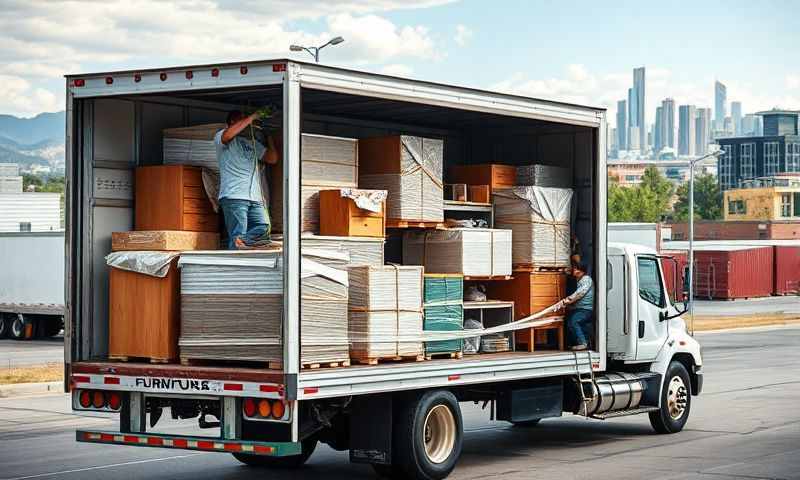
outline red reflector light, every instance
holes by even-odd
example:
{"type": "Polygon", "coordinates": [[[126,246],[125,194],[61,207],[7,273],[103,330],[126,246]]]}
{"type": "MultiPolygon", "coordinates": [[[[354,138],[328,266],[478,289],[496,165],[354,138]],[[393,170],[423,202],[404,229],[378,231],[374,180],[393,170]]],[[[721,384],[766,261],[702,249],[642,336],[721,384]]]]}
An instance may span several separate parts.
{"type": "Polygon", "coordinates": [[[127,443],[139,443],[139,437],[130,435],[126,435],[123,437],[123,441],[127,443]]]}
{"type": "Polygon", "coordinates": [[[107,77],[105,78],[105,82],[108,86],[109,85],[113,84],[113,78],[111,77],[107,77]]]}
{"type": "Polygon", "coordinates": [[[272,67],[272,71],[275,72],[282,72],[286,71],[286,64],[273,64],[272,67]]]}
{"type": "Polygon", "coordinates": [[[193,72],[191,71],[186,71],[185,76],[185,78],[190,80],[191,79],[193,78],[193,72]]]}
{"type": "Polygon", "coordinates": [[[274,452],[274,448],[266,446],[254,445],[253,448],[256,453],[268,454],[272,454],[274,452]]]}
{"type": "Polygon", "coordinates": [[[91,380],[89,376],[85,376],[73,375],[71,380],[75,383],[91,383],[91,380]]]}
{"type": "Polygon", "coordinates": [[[220,70],[217,68],[213,68],[211,71],[211,76],[214,77],[219,77],[220,74],[220,70]]]}
{"type": "Polygon", "coordinates": [[[85,85],[85,80],[83,79],[76,79],[75,81],[74,79],[73,85],[76,87],[84,87],[85,85]]]}
{"type": "Polygon", "coordinates": [[[243,403],[243,410],[246,417],[251,417],[255,416],[256,412],[256,405],[254,400],[250,398],[246,398],[243,403]]]}
{"type": "Polygon", "coordinates": [[[198,441],[196,446],[200,449],[212,449],[215,447],[214,446],[213,442],[209,441],[198,441]]]}
{"type": "Polygon", "coordinates": [[[240,68],[240,72],[242,75],[246,75],[248,72],[248,67],[246,66],[241,66],[240,68]]]}
{"type": "Polygon", "coordinates": [[[242,384],[230,383],[225,383],[223,387],[224,390],[233,391],[241,391],[243,390],[243,386],[242,384]]]}
{"type": "Polygon", "coordinates": [[[84,390],[80,392],[79,397],[79,403],[81,407],[85,408],[89,408],[92,404],[92,400],[90,392],[88,390],[84,390]]]}
{"type": "Polygon", "coordinates": [[[134,82],[139,83],[142,79],[141,75],[139,74],[134,74],[134,82]]]}
{"type": "Polygon", "coordinates": [[[224,445],[224,449],[228,451],[234,451],[238,452],[242,449],[240,444],[228,443],[224,445]]]}
{"type": "Polygon", "coordinates": [[[276,419],[280,419],[284,416],[285,410],[285,406],[282,401],[274,401],[272,404],[272,417],[276,419]]]}
{"type": "Polygon", "coordinates": [[[105,399],[105,395],[100,391],[94,391],[92,395],[92,405],[96,408],[100,408],[104,407],[106,402],[105,399]]]}
{"type": "Polygon", "coordinates": [[[187,448],[188,446],[188,441],[184,439],[173,439],[173,446],[180,448],[187,448]]]}
{"type": "Polygon", "coordinates": [[[271,411],[271,406],[268,400],[263,399],[258,402],[258,412],[259,416],[266,418],[270,417],[271,411]]]}
{"type": "Polygon", "coordinates": [[[114,441],[114,436],[110,434],[100,434],[100,440],[109,442],[114,441]]]}
{"type": "Polygon", "coordinates": [[[116,410],[120,409],[121,403],[121,395],[115,392],[113,392],[109,394],[108,399],[108,405],[111,409],[116,410]]]}
{"type": "Polygon", "coordinates": [[[459,375],[449,375],[448,377],[448,381],[452,381],[460,379],[462,377],[459,375]]]}
{"type": "Polygon", "coordinates": [[[119,385],[121,380],[117,377],[104,377],[104,384],[113,385],[119,385]]]}
{"type": "Polygon", "coordinates": [[[278,385],[260,385],[259,388],[260,391],[265,393],[282,392],[282,386],[278,385]]]}
{"type": "Polygon", "coordinates": [[[160,76],[160,80],[163,81],[167,80],[167,74],[165,73],[161,73],[160,76]]]}
{"type": "Polygon", "coordinates": [[[150,445],[163,445],[163,440],[162,438],[154,437],[149,437],[146,442],[150,445]]]}
{"type": "Polygon", "coordinates": [[[307,387],[303,389],[303,393],[306,394],[313,394],[318,392],[318,387],[307,387]]]}

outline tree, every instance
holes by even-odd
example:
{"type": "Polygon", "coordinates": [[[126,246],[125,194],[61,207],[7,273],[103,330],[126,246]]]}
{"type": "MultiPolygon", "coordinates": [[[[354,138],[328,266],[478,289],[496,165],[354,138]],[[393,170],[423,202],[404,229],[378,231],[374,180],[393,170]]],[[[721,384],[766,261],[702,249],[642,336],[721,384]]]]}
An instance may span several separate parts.
{"type": "Polygon", "coordinates": [[[622,187],[613,182],[609,183],[608,200],[608,218],[610,222],[658,222],[667,211],[673,191],[673,186],[653,165],[645,170],[641,184],[637,186],[622,187]]]}
{"type": "MultiPolygon", "coordinates": [[[[695,220],[718,220],[722,219],[722,194],[719,188],[718,182],[714,176],[709,174],[695,176],[694,189],[694,194],[695,220]]],[[[677,192],[678,200],[675,205],[675,219],[682,221],[688,221],[689,188],[689,184],[685,183],[678,188],[677,192]]]]}

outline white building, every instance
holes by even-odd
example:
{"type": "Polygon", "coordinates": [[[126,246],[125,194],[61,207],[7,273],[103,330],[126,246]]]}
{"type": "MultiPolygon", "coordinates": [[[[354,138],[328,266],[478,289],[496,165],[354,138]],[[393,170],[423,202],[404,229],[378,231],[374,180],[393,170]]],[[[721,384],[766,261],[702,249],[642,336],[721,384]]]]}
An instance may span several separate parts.
{"type": "Polygon", "coordinates": [[[37,192],[33,193],[0,193],[0,232],[37,231],[47,231],[60,230],[60,193],[53,193],[37,192]]]}

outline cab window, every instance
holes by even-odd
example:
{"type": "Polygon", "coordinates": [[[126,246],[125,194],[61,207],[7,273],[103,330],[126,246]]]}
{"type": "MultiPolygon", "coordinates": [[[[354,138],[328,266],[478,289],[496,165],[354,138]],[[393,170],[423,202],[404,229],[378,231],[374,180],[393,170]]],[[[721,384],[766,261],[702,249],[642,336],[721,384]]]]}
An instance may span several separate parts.
{"type": "Polygon", "coordinates": [[[665,302],[658,262],[657,258],[638,257],[638,282],[639,294],[641,298],[650,303],[660,307],[665,306],[665,302]]]}

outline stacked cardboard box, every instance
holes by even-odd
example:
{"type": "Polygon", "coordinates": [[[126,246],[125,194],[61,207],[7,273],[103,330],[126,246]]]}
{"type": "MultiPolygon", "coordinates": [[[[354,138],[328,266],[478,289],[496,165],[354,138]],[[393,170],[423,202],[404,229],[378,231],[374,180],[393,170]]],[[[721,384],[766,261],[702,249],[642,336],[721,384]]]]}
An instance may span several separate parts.
{"type": "Polygon", "coordinates": [[[479,276],[483,277],[511,275],[512,267],[511,257],[512,239],[512,232],[507,230],[472,228],[457,228],[445,230],[411,231],[405,233],[403,244],[403,263],[407,265],[423,265],[428,273],[454,273],[466,276],[479,276]]]}
{"type": "Polygon", "coordinates": [[[362,265],[379,267],[384,264],[384,239],[372,237],[343,237],[308,235],[302,235],[301,240],[302,255],[336,268],[345,269],[350,266],[357,266],[362,265]]]}
{"type": "Polygon", "coordinates": [[[362,363],[376,363],[381,359],[391,359],[407,357],[421,357],[423,353],[423,345],[420,339],[423,327],[422,312],[423,268],[419,267],[399,266],[358,266],[348,268],[350,285],[349,294],[349,317],[350,355],[352,359],[362,363]]]}
{"type": "Polygon", "coordinates": [[[361,188],[387,190],[387,219],[426,222],[443,222],[443,140],[403,135],[364,139],[359,142],[359,156],[361,160],[361,169],[358,183],[361,188]]]}
{"type": "Polygon", "coordinates": [[[516,171],[516,184],[520,186],[534,186],[560,188],[568,188],[572,185],[570,170],[567,168],[536,164],[518,167],[516,171]]]}
{"type": "MultiPolygon", "coordinates": [[[[424,331],[463,331],[463,279],[462,275],[446,274],[424,274],[424,331]]],[[[462,339],[425,342],[425,351],[426,355],[446,353],[462,353],[462,339]]]]}
{"type": "Polygon", "coordinates": [[[207,168],[215,171],[219,171],[214,137],[217,132],[226,128],[225,123],[214,123],[187,127],[164,129],[163,134],[163,152],[164,164],[169,165],[181,164],[207,168]]]}
{"type": "Polygon", "coordinates": [[[572,190],[566,189],[530,186],[525,186],[494,193],[495,215],[495,227],[511,229],[513,233],[512,257],[515,266],[566,267],[570,266],[570,222],[572,190]]]}

